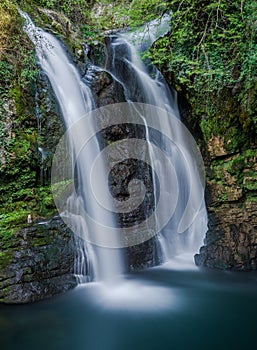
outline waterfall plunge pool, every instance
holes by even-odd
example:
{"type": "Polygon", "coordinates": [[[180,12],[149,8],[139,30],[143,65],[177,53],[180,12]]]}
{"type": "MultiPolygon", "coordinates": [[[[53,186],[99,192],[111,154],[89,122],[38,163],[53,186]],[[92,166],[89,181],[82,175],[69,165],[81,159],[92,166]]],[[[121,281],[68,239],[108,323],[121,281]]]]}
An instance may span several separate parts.
{"type": "Polygon", "coordinates": [[[184,271],[168,264],[125,276],[124,284],[116,288],[105,288],[99,283],[92,283],[81,285],[73,290],[54,298],[33,304],[0,307],[0,324],[1,348],[11,350],[52,350],[130,350],[173,349],[177,350],[196,349],[248,349],[253,348],[256,341],[257,287],[257,272],[235,272],[215,271],[193,267],[184,271]]]}

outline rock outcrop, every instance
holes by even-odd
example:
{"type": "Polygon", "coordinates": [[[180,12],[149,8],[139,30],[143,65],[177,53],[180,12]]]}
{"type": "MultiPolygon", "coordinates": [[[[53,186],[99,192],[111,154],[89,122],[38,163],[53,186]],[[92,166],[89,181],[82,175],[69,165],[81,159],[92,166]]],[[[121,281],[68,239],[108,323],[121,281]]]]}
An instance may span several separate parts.
{"type": "Polygon", "coordinates": [[[9,303],[25,303],[43,299],[65,291],[76,286],[77,282],[74,273],[74,266],[75,256],[74,249],[75,243],[73,234],[66,226],[59,217],[55,217],[44,223],[40,223],[23,229],[19,231],[6,241],[1,241],[0,246],[1,250],[0,257],[0,302],[9,303]]]}
{"type": "Polygon", "coordinates": [[[204,246],[200,249],[200,254],[195,255],[195,261],[198,266],[205,266],[213,268],[241,270],[257,270],[257,203],[250,202],[246,203],[236,203],[224,204],[215,209],[209,209],[209,229],[207,233],[204,246]]]}
{"type": "Polygon", "coordinates": [[[211,159],[207,176],[207,194],[206,198],[209,216],[209,229],[206,235],[205,244],[201,249],[199,254],[195,255],[195,261],[197,265],[223,269],[249,270],[257,270],[257,200],[256,196],[257,188],[257,149],[252,149],[233,154],[229,154],[224,147],[224,141],[221,136],[210,140],[208,147],[211,159]]]}

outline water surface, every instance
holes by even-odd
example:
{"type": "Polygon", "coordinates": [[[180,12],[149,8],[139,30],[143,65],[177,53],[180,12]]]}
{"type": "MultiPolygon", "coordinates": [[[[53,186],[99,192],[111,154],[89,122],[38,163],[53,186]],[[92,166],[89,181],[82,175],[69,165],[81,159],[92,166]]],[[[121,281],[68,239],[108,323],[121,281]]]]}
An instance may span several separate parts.
{"type": "Polygon", "coordinates": [[[257,272],[243,273],[203,270],[191,268],[187,270],[178,270],[168,264],[163,266],[127,276],[123,285],[116,288],[110,287],[104,287],[100,284],[94,283],[82,285],[67,293],[42,302],[26,305],[0,307],[0,329],[1,349],[16,350],[48,349],[77,350],[125,350],[138,349],[142,350],[161,349],[173,349],[177,350],[196,349],[252,349],[256,348],[257,314],[257,272]]]}

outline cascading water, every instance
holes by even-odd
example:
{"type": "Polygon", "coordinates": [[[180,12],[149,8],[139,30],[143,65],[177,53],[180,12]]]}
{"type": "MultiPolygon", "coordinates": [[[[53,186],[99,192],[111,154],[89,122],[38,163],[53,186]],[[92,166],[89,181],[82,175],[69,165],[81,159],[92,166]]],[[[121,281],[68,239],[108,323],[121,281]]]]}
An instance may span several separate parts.
{"type": "MultiPolygon", "coordinates": [[[[148,150],[153,168],[158,167],[159,160],[155,156],[151,146],[152,143],[164,150],[172,160],[178,174],[180,195],[178,204],[175,212],[172,218],[159,236],[159,240],[164,260],[167,260],[175,255],[187,252],[191,254],[191,258],[202,244],[204,235],[207,230],[207,214],[204,201],[203,187],[199,182],[199,175],[196,170],[195,160],[188,150],[190,146],[181,127],[181,123],[173,123],[171,119],[169,123],[163,123],[162,119],[157,117],[155,123],[162,134],[157,135],[148,127],[146,122],[144,122],[146,130],[146,138],[149,142],[149,146],[148,150]],[[179,140],[181,146],[186,154],[187,168],[181,160],[181,155],[175,148],[171,146],[163,136],[167,130],[170,135],[173,135],[173,140],[179,140]],[[184,230],[183,235],[178,235],[178,231],[182,232],[179,228],[188,218],[194,216],[190,226],[184,230]]],[[[107,70],[112,76],[117,81],[123,86],[125,97],[127,102],[141,102],[153,105],[161,108],[179,119],[180,118],[175,91],[171,91],[164,78],[155,66],[147,59],[143,61],[142,56],[146,50],[151,46],[158,36],[165,34],[169,30],[170,16],[165,14],[162,19],[153,21],[135,32],[126,32],[116,34],[111,36],[111,51],[110,58],[107,70]]],[[[155,195],[157,199],[157,188],[155,178],[153,184],[155,195]]],[[[160,164],[160,170],[165,172],[165,167],[162,169],[160,164]]],[[[164,181],[171,181],[168,178],[164,181]]]]}
{"type": "MultiPolygon", "coordinates": [[[[148,123],[140,111],[140,106],[131,102],[138,102],[153,105],[179,118],[176,96],[169,88],[160,72],[150,62],[144,63],[141,57],[142,52],[154,42],[158,36],[163,34],[168,30],[169,16],[163,16],[162,21],[155,21],[136,33],[122,33],[110,36],[111,44],[111,52],[106,70],[110,73],[115,80],[122,85],[127,103],[140,115],[141,123],[145,129],[145,136],[148,146],[147,152],[152,166],[165,174],[165,170],[161,161],[155,154],[154,150],[155,146],[161,147],[172,161],[178,175],[179,199],[174,214],[159,236],[159,240],[166,259],[176,254],[187,251],[195,253],[200,246],[206,229],[206,213],[203,195],[203,188],[199,176],[194,158],[190,153],[190,143],[181,129],[180,124],[175,122],[171,119],[166,121],[155,115],[155,124],[160,132],[156,132],[148,123]],[[186,164],[181,163],[181,154],[170,144],[165,136],[167,129],[174,142],[180,144],[186,164]],[[188,225],[188,217],[192,218],[188,225]]],[[[83,82],[60,42],[52,35],[35,26],[26,13],[20,12],[26,21],[25,30],[35,45],[39,63],[49,79],[61,109],[64,120],[68,131],[77,125],[76,133],[72,132],[68,135],[76,176],[77,185],[75,198],[71,196],[64,207],[63,215],[73,219],[73,229],[82,239],[86,230],[92,236],[101,236],[99,225],[95,226],[94,221],[103,222],[102,231],[105,227],[116,227],[116,217],[111,210],[106,210],[95,198],[94,194],[91,190],[90,166],[94,163],[101,151],[97,138],[91,139],[86,150],[82,141],[97,133],[92,118],[82,118],[89,112],[95,108],[94,100],[89,86],[83,82]],[[89,213],[93,220],[85,220],[85,210],[89,213]]],[[[119,249],[93,248],[91,244],[87,244],[87,254],[93,267],[91,274],[98,280],[112,281],[114,277],[121,274],[123,270],[123,260],[119,249]]],[[[101,184],[106,182],[107,170],[103,159],[98,165],[97,180],[98,192],[103,192],[107,189],[101,184]]],[[[159,186],[153,170],[152,175],[153,181],[155,206],[157,206],[159,186]]],[[[80,246],[81,254],[80,274],[85,273],[85,261],[82,257],[84,248],[80,246]]],[[[120,247],[120,235],[114,235],[113,247],[120,247]]],[[[171,193],[167,193],[167,207],[172,200],[171,193]]],[[[163,176],[167,189],[171,178],[163,176]]],[[[114,208],[114,204],[107,200],[109,209],[114,208]]],[[[159,217],[155,216],[154,221],[157,229],[159,217]]]]}
{"type": "MultiPolygon", "coordinates": [[[[68,130],[83,118],[94,106],[94,100],[91,92],[88,86],[81,80],[77,70],[71,62],[61,43],[52,35],[35,26],[27,14],[21,11],[19,12],[26,21],[24,29],[35,46],[38,59],[40,65],[48,77],[60,106],[65,124],[68,130]]],[[[72,148],[75,153],[80,153],[79,162],[77,162],[77,173],[79,186],[77,190],[79,193],[78,201],[83,205],[79,205],[70,198],[71,207],[68,208],[69,214],[74,215],[76,219],[72,222],[76,224],[75,230],[78,235],[83,238],[84,230],[91,231],[97,236],[96,227],[87,227],[91,224],[85,221],[80,209],[85,206],[96,221],[103,221],[106,226],[115,226],[115,220],[112,214],[102,208],[94,198],[93,194],[90,190],[90,177],[89,179],[90,165],[93,163],[100,151],[98,143],[95,138],[91,144],[89,150],[80,149],[81,143],[94,128],[93,123],[89,123],[87,118],[84,123],[79,123],[80,127],[79,134],[74,135],[70,135],[69,140],[72,148]]],[[[111,280],[122,272],[122,261],[118,250],[110,252],[103,248],[98,251],[96,247],[93,254],[91,247],[87,246],[87,252],[90,256],[91,260],[95,260],[91,265],[94,268],[89,273],[97,279],[111,280]],[[96,260],[93,256],[97,256],[96,260]]],[[[101,163],[99,178],[99,186],[101,186],[101,178],[106,172],[104,163],[101,163]]]]}
{"type": "Polygon", "coordinates": [[[169,112],[178,116],[179,114],[177,106],[175,92],[172,93],[165,80],[155,66],[150,63],[148,58],[145,64],[142,58],[143,54],[161,34],[167,33],[170,27],[170,15],[165,15],[161,21],[156,20],[135,32],[127,32],[110,36],[112,53],[111,54],[108,70],[116,80],[122,84],[125,93],[126,101],[140,102],[154,105],[165,109],[169,112]]]}

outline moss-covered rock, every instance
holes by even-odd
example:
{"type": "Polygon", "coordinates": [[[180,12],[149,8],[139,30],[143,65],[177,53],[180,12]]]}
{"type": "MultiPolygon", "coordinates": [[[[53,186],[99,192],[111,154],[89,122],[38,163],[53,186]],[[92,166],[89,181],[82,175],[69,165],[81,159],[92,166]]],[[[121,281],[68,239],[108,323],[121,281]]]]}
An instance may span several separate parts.
{"type": "Polygon", "coordinates": [[[76,286],[77,282],[74,274],[75,246],[74,235],[66,226],[58,216],[48,221],[19,230],[5,241],[0,241],[0,302],[7,303],[25,303],[43,299],[65,291],[76,286]]]}

